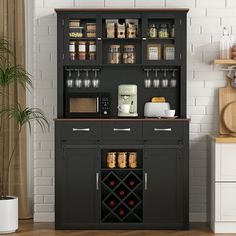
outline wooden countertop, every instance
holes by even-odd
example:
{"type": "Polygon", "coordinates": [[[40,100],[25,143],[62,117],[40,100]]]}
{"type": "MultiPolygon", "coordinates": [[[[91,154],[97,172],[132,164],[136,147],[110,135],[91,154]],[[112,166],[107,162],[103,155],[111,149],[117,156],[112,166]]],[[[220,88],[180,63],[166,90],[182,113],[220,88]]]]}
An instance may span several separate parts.
{"type": "Polygon", "coordinates": [[[78,119],[72,118],[56,118],[53,120],[57,121],[61,121],[61,122],[65,121],[69,122],[67,121],[109,121],[107,122],[112,121],[146,121],[144,122],[155,121],[159,122],[166,121],[173,121],[177,122],[184,121],[190,121],[190,119],[189,118],[185,118],[169,119],[150,118],[76,118],[78,119]]]}
{"type": "Polygon", "coordinates": [[[236,134],[235,136],[231,135],[213,135],[209,137],[216,143],[236,143],[236,134]]]}
{"type": "Polygon", "coordinates": [[[76,11],[83,12],[87,11],[94,12],[100,11],[105,12],[111,12],[109,11],[116,12],[141,12],[139,11],[147,12],[158,11],[162,12],[175,11],[183,12],[187,12],[190,10],[187,8],[55,8],[57,9],[53,9],[57,12],[78,12],[76,11]]]}

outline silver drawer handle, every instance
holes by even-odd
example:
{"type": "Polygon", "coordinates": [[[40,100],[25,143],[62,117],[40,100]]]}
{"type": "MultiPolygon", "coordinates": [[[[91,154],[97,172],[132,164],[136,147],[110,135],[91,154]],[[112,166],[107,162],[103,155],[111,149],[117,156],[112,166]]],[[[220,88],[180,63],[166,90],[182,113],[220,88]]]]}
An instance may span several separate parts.
{"type": "Polygon", "coordinates": [[[72,131],[77,132],[82,131],[89,132],[90,130],[90,128],[73,128],[72,131]]]}
{"type": "Polygon", "coordinates": [[[113,131],[117,132],[118,130],[118,132],[121,131],[130,132],[131,130],[131,128],[125,128],[121,129],[117,128],[113,128],[113,131]]]}
{"type": "Polygon", "coordinates": [[[162,128],[164,129],[158,128],[154,128],[155,133],[156,132],[161,131],[167,132],[171,132],[173,130],[170,128],[162,128]]]}
{"type": "Polygon", "coordinates": [[[96,173],[96,190],[99,190],[99,173],[96,173]]]}
{"type": "Polygon", "coordinates": [[[144,175],[145,182],[144,180],[145,187],[144,185],[145,190],[149,189],[148,188],[148,183],[147,185],[148,178],[148,174],[146,172],[144,175]]]}
{"type": "Polygon", "coordinates": [[[144,37],[141,39],[145,41],[147,39],[144,37]]]}

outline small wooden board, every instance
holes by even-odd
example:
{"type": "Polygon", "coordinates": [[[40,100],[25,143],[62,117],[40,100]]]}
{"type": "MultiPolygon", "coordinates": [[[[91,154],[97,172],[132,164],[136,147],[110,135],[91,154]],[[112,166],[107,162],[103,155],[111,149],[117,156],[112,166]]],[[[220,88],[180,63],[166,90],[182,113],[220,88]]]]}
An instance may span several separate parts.
{"type": "Polygon", "coordinates": [[[236,88],[232,88],[230,84],[230,80],[228,78],[228,82],[226,87],[224,88],[219,88],[219,115],[220,119],[219,124],[219,128],[220,134],[228,134],[232,133],[232,131],[228,129],[230,127],[234,129],[236,126],[236,119],[232,119],[233,115],[230,113],[233,111],[235,111],[235,105],[232,104],[235,102],[236,102],[236,88]]]}
{"type": "Polygon", "coordinates": [[[223,119],[225,127],[231,132],[234,133],[236,133],[236,101],[233,102],[228,104],[223,111],[223,119]]]}

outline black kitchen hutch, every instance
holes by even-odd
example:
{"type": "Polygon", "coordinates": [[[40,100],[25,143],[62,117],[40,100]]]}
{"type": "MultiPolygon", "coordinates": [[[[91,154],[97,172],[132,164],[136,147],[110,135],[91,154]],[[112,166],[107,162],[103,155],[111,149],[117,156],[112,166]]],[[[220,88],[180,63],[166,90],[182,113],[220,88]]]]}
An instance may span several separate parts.
{"type": "Polygon", "coordinates": [[[57,85],[58,95],[58,117],[55,121],[55,170],[56,202],[55,211],[56,229],[188,229],[189,223],[189,121],[186,117],[186,19],[187,9],[56,9],[57,14],[58,42],[58,81],[57,85]],[[110,92],[110,116],[106,118],[68,118],[66,113],[68,104],[67,97],[71,94],[95,92],[110,92]],[[119,84],[136,84],[138,88],[138,118],[117,118],[117,89],[119,84]],[[166,98],[176,112],[177,119],[144,118],[143,110],[145,102],[156,96],[166,98]],[[137,35],[133,38],[108,38],[106,34],[106,19],[134,19],[138,22],[137,35]],[[136,55],[134,63],[130,64],[122,63],[122,58],[120,64],[110,64],[108,56],[110,44],[123,46],[129,44],[135,45],[136,55]],[[107,152],[135,152],[137,156],[137,166],[133,168],[108,168],[106,160],[107,152]],[[74,80],[78,75],[79,69],[83,76],[83,70],[93,76],[93,71],[98,71],[99,87],[68,87],[67,81],[70,76],[74,80]],[[172,71],[176,72],[177,85],[173,88],[169,87],[149,88],[144,87],[144,80],[147,75],[147,70],[154,77],[163,77],[163,70],[167,79],[171,79],[172,71]],[[71,21],[80,19],[80,23],[83,27],[88,23],[96,23],[96,37],[70,34],[69,26],[71,21]],[[149,38],[148,29],[150,24],[166,24],[174,26],[174,35],[163,38],[159,37],[149,38]],[[96,54],[89,58],[77,57],[74,53],[74,41],[77,46],[82,41],[86,42],[91,41],[96,45],[96,54]],[[147,49],[150,45],[157,45],[159,50],[158,60],[150,60],[147,49]],[[166,58],[165,51],[166,45],[174,46],[174,58],[170,59],[166,58]]]}

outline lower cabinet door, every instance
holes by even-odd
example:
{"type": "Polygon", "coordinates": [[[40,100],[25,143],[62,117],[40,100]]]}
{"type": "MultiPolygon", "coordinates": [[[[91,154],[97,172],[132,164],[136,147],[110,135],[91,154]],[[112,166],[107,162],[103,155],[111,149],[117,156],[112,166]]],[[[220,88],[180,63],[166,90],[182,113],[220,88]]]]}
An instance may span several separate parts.
{"type": "Polygon", "coordinates": [[[216,211],[216,221],[230,221],[235,222],[236,220],[236,183],[216,183],[215,186],[215,190],[216,194],[215,199],[216,205],[215,203],[216,211]]]}
{"type": "Polygon", "coordinates": [[[181,176],[181,153],[179,149],[148,149],[145,151],[144,162],[144,198],[143,196],[144,221],[146,223],[159,223],[160,225],[167,226],[177,224],[183,222],[183,187],[181,183],[182,179],[181,176]]]}
{"type": "Polygon", "coordinates": [[[62,149],[60,164],[56,162],[59,169],[58,174],[56,173],[56,220],[59,225],[64,227],[68,226],[71,228],[75,227],[80,224],[92,223],[96,223],[98,220],[97,214],[97,210],[96,202],[98,202],[97,197],[99,194],[99,173],[96,171],[97,167],[98,156],[98,152],[96,148],[76,148],[76,146],[70,145],[65,145],[62,149]]]}

